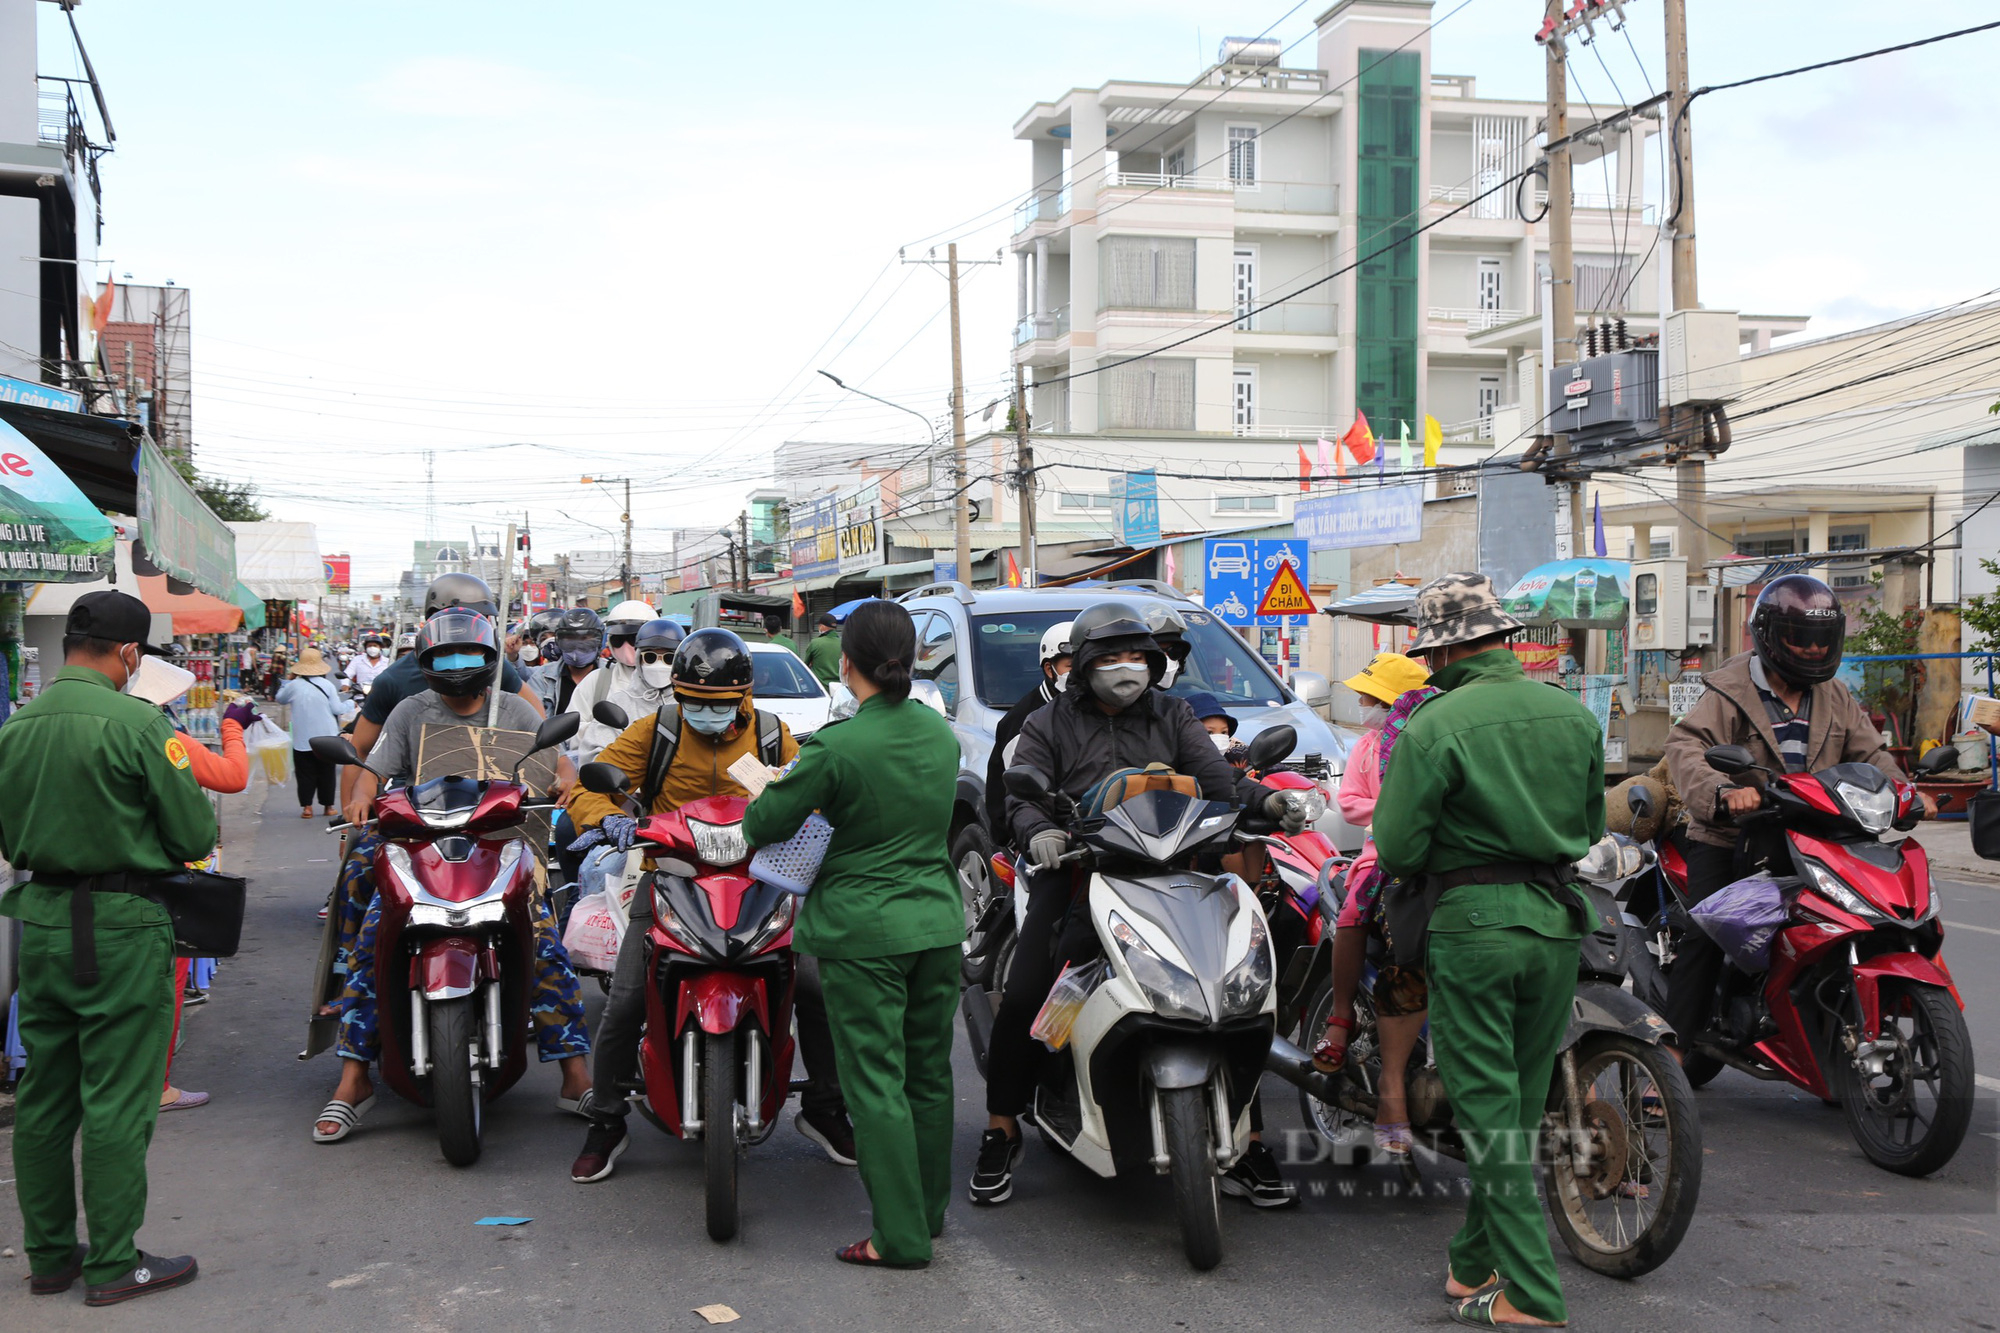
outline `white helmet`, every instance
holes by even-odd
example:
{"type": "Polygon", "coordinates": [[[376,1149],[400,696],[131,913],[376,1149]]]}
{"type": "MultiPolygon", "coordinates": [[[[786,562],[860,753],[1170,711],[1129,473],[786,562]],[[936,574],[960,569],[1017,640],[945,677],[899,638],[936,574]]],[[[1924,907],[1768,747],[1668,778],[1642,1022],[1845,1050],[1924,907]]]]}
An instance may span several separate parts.
{"type": "Polygon", "coordinates": [[[1068,640],[1072,629],[1073,621],[1064,621],[1051,626],[1041,637],[1039,661],[1046,664],[1061,656],[1070,655],[1071,649],[1068,640]]]}
{"type": "Polygon", "coordinates": [[[614,606],[604,614],[603,621],[610,635],[615,637],[635,635],[640,627],[658,618],[658,614],[650,604],[632,598],[614,606]]]}

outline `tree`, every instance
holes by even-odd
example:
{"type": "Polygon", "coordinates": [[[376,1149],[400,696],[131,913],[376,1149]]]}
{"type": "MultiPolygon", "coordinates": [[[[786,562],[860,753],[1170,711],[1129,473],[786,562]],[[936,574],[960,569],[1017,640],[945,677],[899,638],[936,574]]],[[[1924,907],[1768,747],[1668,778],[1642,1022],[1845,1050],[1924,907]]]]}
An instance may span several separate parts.
{"type": "MultiPolygon", "coordinates": [[[[2000,593],[1966,594],[1961,605],[1961,620],[1964,627],[1978,632],[1979,640],[1965,644],[1966,651],[1989,651],[2000,647],[2000,593]]],[[[1980,558],[1979,565],[1987,574],[2000,578],[2000,565],[1994,558],[1980,558]]]]}
{"type": "Polygon", "coordinates": [[[227,522],[258,522],[268,520],[271,514],[259,503],[255,486],[250,483],[232,483],[216,478],[204,477],[195,469],[192,460],[174,451],[170,456],[176,470],[217,518],[227,522]]]}

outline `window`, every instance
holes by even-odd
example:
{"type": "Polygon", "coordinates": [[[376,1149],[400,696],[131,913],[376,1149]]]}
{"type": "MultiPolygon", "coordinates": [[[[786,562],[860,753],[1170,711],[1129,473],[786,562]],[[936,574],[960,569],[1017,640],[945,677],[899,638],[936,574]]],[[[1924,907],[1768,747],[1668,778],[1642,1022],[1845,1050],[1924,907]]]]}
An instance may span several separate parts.
{"type": "Polygon", "coordinates": [[[1107,309],[1195,309],[1195,244],[1194,238],[1110,236],[1100,240],[1100,306],[1107,309]]]}
{"type": "Polygon", "coordinates": [[[1255,246],[1235,248],[1233,285],[1234,305],[1238,318],[1236,329],[1253,332],[1257,324],[1256,317],[1250,313],[1257,306],[1257,280],[1258,252],[1255,246]]]}
{"type": "Polygon", "coordinates": [[[1193,360],[1154,357],[1109,369],[1101,376],[1100,401],[1103,425],[1108,428],[1191,431],[1195,421],[1195,372],[1193,360]]]}
{"type": "MultiPolygon", "coordinates": [[[[1192,652],[1170,692],[1180,697],[1199,692],[1213,693],[1223,705],[1273,706],[1288,697],[1266,666],[1236,635],[1204,611],[1185,611],[1192,652]]],[[[1076,609],[1039,609],[1010,614],[976,616],[970,621],[979,697],[988,707],[1009,709],[1039,683],[1039,638],[1048,627],[1077,615],[1076,609]]]]}
{"type": "Polygon", "coordinates": [[[1736,553],[1741,556],[1768,558],[1793,554],[1797,549],[1793,535],[1783,534],[1739,537],[1735,543],[1736,553]]]}
{"type": "Polygon", "coordinates": [[[1500,258],[1481,256],[1477,262],[1477,309],[1484,311],[1498,311],[1502,309],[1501,288],[1502,264],[1500,258]]]}
{"type": "Polygon", "coordinates": [[[1480,375],[1477,385],[1477,418],[1483,421],[1490,419],[1500,404],[1500,377],[1496,375],[1480,375]]]}
{"type": "Polygon", "coordinates": [[[800,659],[788,651],[753,651],[751,655],[753,674],[752,695],[759,699],[782,698],[823,698],[826,692],[800,659]]]}
{"type": "Polygon", "coordinates": [[[912,671],[913,679],[934,681],[942,693],[947,710],[955,709],[958,697],[959,683],[956,640],[952,621],[946,613],[930,612],[926,624],[917,626],[920,635],[916,662],[912,671]]]}
{"type": "Polygon", "coordinates": [[[1058,509],[1087,510],[1109,510],[1111,497],[1107,494],[1095,494],[1060,492],[1057,498],[1058,509]]]}
{"type": "Polygon", "coordinates": [[[1274,495],[1219,495],[1213,497],[1214,513],[1226,514],[1275,513],[1278,509],[1278,497],[1274,495]]]}
{"type": "Polygon", "coordinates": [[[1673,537],[1671,533],[1664,536],[1656,536],[1650,537],[1649,542],[1648,557],[1653,558],[1661,558],[1670,557],[1673,553],[1673,537]]]}
{"type": "Polygon", "coordinates": [[[1182,144],[1169,151],[1163,159],[1164,174],[1170,181],[1186,176],[1187,144],[1182,144]]]}
{"type": "Polygon", "coordinates": [[[1234,367],[1232,401],[1234,426],[1240,429],[1255,427],[1257,419],[1257,368],[1250,366],[1234,367]]]}
{"type": "Polygon", "coordinates": [[[1230,125],[1227,130],[1229,180],[1238,188],[1256,187],[1258,181],[1258,142],[1259,128],[1254,125],[1230,125]]]}
{"type": "MultiPolygon", "coordinates": [[[[1833,588],[1864,588],[1870,585],[1870,562],[1863,560],[1830,563],[1827,569],[1827,581],[1833,588]]],[[[1864,525],[1830,528],[1828,538],[1828,551],[1865,550],[1869,543],[1869,526],[1864,525]]]]}

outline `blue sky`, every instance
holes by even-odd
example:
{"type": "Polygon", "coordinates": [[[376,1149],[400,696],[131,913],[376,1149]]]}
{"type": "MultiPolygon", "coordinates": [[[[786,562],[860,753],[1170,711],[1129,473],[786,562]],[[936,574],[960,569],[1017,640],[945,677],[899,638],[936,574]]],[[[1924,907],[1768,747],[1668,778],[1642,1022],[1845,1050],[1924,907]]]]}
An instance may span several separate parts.
{"type": "MultiPolygon", "coordinates": [[[[380,3],[300,4],[90,0],[77,12],[121,136],[105,166],[105,255],[137,281],[172,279],[194,291],[199,459],[210,471],[257,480],[281,515],[319,522],[324,550],[351,549],[361,585],[391,580],[424,523],[423,450],[435,450],[439,536],[529,513],[540,551],[609,544],[619,506],[577,479],[586,472],[637,477],[639,546],[658,549],[668,529],[733,517],[762,457],[786,437],[907,443],[916,422],[795,377],[820,365],[926,413],[942,411],[949,377],[941,280],[895,264],[897,247],[1003,203],[1028,183],[1027,149],[1008,130],[1029,103],[1110,78],[1191,79],[1224,35],[1262,32],[1289,6],[1176,0],[1016,0],[975,5],[380,3]]],[[[1988,289],[1995,172],[1971,150],[2000,118],[1998,34],[1703,99],[1696,109],[1702,298],[1707,305],[1807,315],[1826,333],[1988,289]]],[[[1949,0],[1920,7],[1779,0],[1753,7],[1692,0],[1694,82],[1719,83],[1991,19],[1992,5],[1949,0]]],[[[1446,0],[1435,8],[1434,69],[1478,76],[1482,91],[1539,98],[1543,76],[1532,0],[1446,0]]],[[[1634,51],[1619,39],[1575,62],[1576,91],[1593,100],[1638,99],[1662,80],[1658,0],[1629,0],[1634,51]]],[[[965,288],[965,368],[977,408],[1006,378],[1014,277],[1008,267],[977,270],[965,288]]],[[[43,72],[70,74],[74,61],[55,7],[43,5],[43,72]]],[[[1005,221],[962,236],[965,255],[990,256],[1004,241],[1005,221]]],[[[1316,2],[1277,23],[1287,43],[1309,31],[1316,2]]],[[[1308,41],[1286,63],[1311,64],[1308,41]]]]}

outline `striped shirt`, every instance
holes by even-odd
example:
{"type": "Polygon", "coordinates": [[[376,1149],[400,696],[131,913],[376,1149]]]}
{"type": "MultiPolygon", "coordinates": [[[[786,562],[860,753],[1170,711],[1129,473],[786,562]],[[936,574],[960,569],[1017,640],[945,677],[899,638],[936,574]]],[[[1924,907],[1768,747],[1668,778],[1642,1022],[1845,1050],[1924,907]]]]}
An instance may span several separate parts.
{"type": "Polygon", "coordinates": [[[1760,659],[1753,656],[1750,663],[1750,675],[1763,703],[1783,761],[1788,772],[1803,772],[1807,764],[1813,693],[1809,686],[1803,693],[1799,709],[1795,712],[1787,707],[1770,688],[1769,678],[1760,659]]]}

